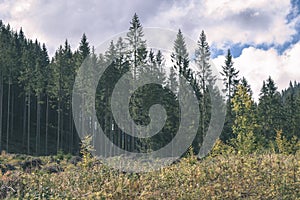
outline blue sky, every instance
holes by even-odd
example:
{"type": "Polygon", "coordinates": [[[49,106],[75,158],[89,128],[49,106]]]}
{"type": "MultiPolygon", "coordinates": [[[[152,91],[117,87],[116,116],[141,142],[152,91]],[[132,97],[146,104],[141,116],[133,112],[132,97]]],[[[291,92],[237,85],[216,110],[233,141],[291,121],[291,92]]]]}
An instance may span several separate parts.
{"type": "Polygon", "coordinates": [[[22,27],[27,37],[46,43],[51,56],[58,47],[67,38],[74,50],[77,47],[82,34],[86,33],[91,44],[96,46],[111,36],[128,29],[130,20],[135,12],[138,14],[144,27],[158,27],[176,30],[181,29],[183,33],[194,40],[198,39],[201,30],[205,30],[212,52],[212,59],[219,70],[224,62],[224,53],[229,47],[234,55],[234,65],[240,72],[240,76],[245,76],[251,85],[257,98],[263,81],[271,75],[280,89],[287,87],[290,79],[300,81],[300,41],[300,0],[285,1],[279,0],[205,0],[187,0],[183,1],[171,0],[153,0],[149,1],[135,0],[88,0],[84,1],[76,0],[59,1],[55,0],[0,0],[0,17],[5,23],[9,23],[16,30],[22,27]]]}

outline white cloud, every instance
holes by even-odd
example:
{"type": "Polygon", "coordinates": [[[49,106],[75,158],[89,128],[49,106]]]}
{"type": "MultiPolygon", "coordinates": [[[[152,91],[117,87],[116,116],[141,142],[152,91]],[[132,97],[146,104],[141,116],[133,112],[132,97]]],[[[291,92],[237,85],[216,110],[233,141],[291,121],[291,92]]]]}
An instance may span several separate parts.
{"type": "Polygon", "coordinates": [[[233,0],[219,0],[201,1],[191,0],[183,6],[182,4],[176,2],[162,12],[147,21],[148,24],[155,25],[166,26],[169,28],[177,29],[178,27],[182,27],[184,33],[191,35],[196,40],[203,28],[206,31],[209,41],[216,43],[218,47],[223,47],[229,42],[235,43],[262,44],[282,44],[290,40],[292,35],[296,34],[295,24],[300,21],[299,17],[287,24],[286,16],[292,11],[292,7],[289,1],[274,0],[272,1],[265,0],[259,1],[247,0],[243,1],[233,0]]]}
{"type": "MultiPolygon", "coordinates": [[[[262,0],[258,1],[248,0],[218,0],[200,1],[196,0],[180,1],[169,1],[155,0],[151,1],[129,0],[120,1],[116,0],[87,1],[83,2],[79,0],[67,1],[33,0],[0,0],[0,17],[6,23],[10,23],[15,30],[22,27],[27,37],[34,39],[38,38],[40,42],[45,42],[51,55],[54,51],[67,37],[73,48],[77,47],[82,33],[86,33],[91,44],[96,45],[115,34],[128,29],[130,21],[135,11],[139,15],[143,26],[148,26],[175,29],[181,28],[184,34],[188,35],[196,41],[202,29],[206,31],[209,43],[219,48],[227,49],[230,43],[250,44],[254,46],[258,44],[272,44],[279,45],[291,40],[292,35],[297,34],[296,24],[300,22],[300,15],[288,23],[285,17],[296,9],[292,8],[290,1],[274,0],[262,0]]],[[[257,97],[263,81],[270,75],[274,78],[280,89],[285,88],[290,80],[300,80],[300,62],[298,58],[300,54],[300,44],[298,43],[285,51],[283,55],[278,55],[275,49],[261,50],[253,47],[245,48],[240,56],[235,59],[235,65],[250,82],[257,97]]],[[[220,56],[214,60],[218,68],[224,63],[224,57],[220,56]]]]}
{"type": "MultiPolygon", "coordinates": [[[[234,65],[236,69],[240,71],[240,77],[245,76],[252,88],[254,92],[254,97],[257,101],[262,85],[262,81],[267,79],[270,75],[273,78],[277,85],[280,92],[283,89],[287,88],[290,80],[295,80],[300,82],[300,62],[299,58],[300,52],[300,41],[285,51],[282,55],[279,55],[275,49],[264,50],[251,47],[243,49],[243,50],[240,56],[234,59],[234,65]]],[[[224,65],[225,56],[218,56],[217,58],[213,59],[213,61],[220,72],[221,70],[221,66],[224,65]]]]}
{"type": "Polygon", "coordinates": [[[27,36],[34,39],[37,38],[41,41],[46,43],[52,49],[63,43],[66,38],[69,39],[73,47],[76,47],[83,32],[86,32],[91,42],[96,45],[112,35],[128,29],[130,20],[135,11],[138,13],[144,26],[160,27],[176,30],[179,28],[186,34],[197,40],[202,28],[206,31],[210,45],[213,41],[217,47],[226,49],[228,42],[237,43],[259,44],[263,43],[268,44],[282,44],[290,40],[292,35],[296,33],[295,24],[300,21],[300,16],[287,24],[286,17],[293,9],[289,1],[273,0],[272,1],[266,0],[257,1],[249,0],[242,1],[236,0],[220,0],[200,1],[196,0],[180,1],[163,1],[159,0],[151,1],[125,0],[121,3],[117,0],[88,1],[84,3],[78,0],[68,1],[28,0],[5,0],[0,2],[0,17],[7,23],[9,22],[16,30],[22,26],[27,36]]]}
{"type": "Polygon", "coordinates": [[[27,37],[33,39],[38,38],[39,41],[46,43],[51,53],[61,44],[63,44],[65,39],[67,38],[73,48],[76,48],[83,33],[86,33],[91,44],[97,45],[113,35],[125,30],[128,30],[130,20],[135,12],[139,13],[142,19],[150,17],[159,11],[156,6],[161,7],[158,5],[162,4],[160,0],[149,1],[129,0],[125,0],[121,3],[117,0],[106,0],[98,1],[94,0],[83,2],[79,0],[58,1],[42,0],[26,0],[12,1],[6,0],[2,1],[0,0],[0,19],[3,19],[4,23],[9,23],[16,30],[22,27],[27,37]]]}

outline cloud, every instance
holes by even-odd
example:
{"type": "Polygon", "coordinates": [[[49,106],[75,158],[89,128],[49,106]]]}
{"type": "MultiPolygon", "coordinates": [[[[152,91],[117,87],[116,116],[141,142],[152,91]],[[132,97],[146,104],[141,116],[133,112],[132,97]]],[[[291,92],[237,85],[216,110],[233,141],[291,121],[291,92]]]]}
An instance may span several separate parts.
{"type": "Polygon", "coordinates": [[[125,30],[128,30],[130,20],[135,12],[140,13],[141,19],[149,18],[160,11],[159,7],[164,4],[164,1],[156,0],[152,1],[126,0],[121,2],[117,0],[104,0],[100,1],[92,0],[84,2],[77,0],[60,1],[40,0],[28,0],[11,1],[5,0],[0,2],[0,19],[2,18],[5,23],[9,23],[15,30],[22,27],[27,37],[34,39],[37,38],[42,42],[46,43],[52,53],[67,38],[71,44],[73,48],[76,48],[83,33],[86,33],[91,44],[97,45],[113,35],[125,30]]]}
{"type": "Polygon", "coordinates": [[[100,1],[92,0],[84,2],[77,0],[60,1],[40,0],[25,0],[13,1],[5,0],[0,2],[0,16],[5,22],[10,23],[16,30],[22,26],[27,36],[34,39],[37,38],[42,42],[46,42],[50,49],[56,48],[68,38],[73,47],[77,47],[80,38],[85,31],[92,44],[96,45],[100,42],[121,31],[127,30],[129,26],[129,22],[136,11],[138,13],[144,26],[150,26],[166,28],[177,30],[179,27],[186,34],[197,40],[202,28],[206,31],[210,44],[223,49],[228,48],[228,44],[234,43],[261,44],[283,44],[288,41],[290,41],[292,36],[297,33],[296,29],[296,25],[300,20],[299,16],[288,20],[286,18],[289,13],[294,13],[295,9],[289,1],[274,0],[271,2],[267,0],[256,1],[248,0],[243,1],[233,0],[219,0],[201,1],[195,0],[179,1],[157,0],[151,1],[125,0],[121,2],[117,0],[104,0],[100,1]]]}
{"type": "MultiPolygon", "coordinates": [[[[100,0],[91,0],[83,2],[79,0],[56,1],[46,0],[0,0],[0,17],[6,23],[10,23],[14,30],[22,27],[27,37],[45,42],[51,55],[53,55],[55,50],[67,38],[74,50],[78,45],[80,38],[85,31],[91,44],[96,46],[119,32],[128,30],[130,20],[135,12],[139,15],[143,26],[159,27],[171,29],[176,31],[181,28],[183,33],[195,40],[197,40],[202,29],[206,32],[208,41],[216,52],[237,45],[241,47],[241,55],[235,59],[235,67],[241,71],[240,75],[248,79],[257,97],[263,81],[270,75],[274,78],[280,89],[285,88],[290,80],[300,80],[300,65],[299,61],[300,49],[299,42],[286,48],[282,54],[278,54],[278,46],[291,45],[291,41],[294,36],[299,34],[300,15],[298,13],[299,9],[289,1],[275,0],[263,0],[259,1],[247,0],[242,1],[236,0],[211,0],[207,1],[189,0],[185,1],[165,0],[142,1],[138,0],[100,0]],[[269,47],[265,49],[258,49],[261,45],[269,47]]],[[[218,56],[214,60],[218,68],[224,63],[224,56],[218,56]]]]}
{"type": "Polygon", "coordinates": [[[256,45],[259,44],[272,44],[279,45],[291,40],[293,35],[297,34],[296,25],[300,21],[299,16],[287,22],[286,17],[287,15],[294,10],[294,9],[289,1],[274,0],[271,2],[267,0],[258,1],[244,0],[246,1],[218,0],[202,1],[190,0],[184,5],[175,2],[166,10],[160,13],[147,21],[150,24],[157,24],[171,28],[182,27],[184,33],[188,34],[197,39],[202,29],[206,31],[209,40],[211,44],[214,43],[220,48],[227,48],[228,43],[244,43],[256,45]]]}
{"type": "MultiPolygon", "coordinates": [[[[267,79],[270,75],[273,78],[277,85],[279,91],[288,87],[289,81],[292,80],[300,81],[300,62],[299,58],[300,52],[300,42],[298,42],[285,51],[282,55],[279,55],[275,49],[273,48],[266,50],[259,49],[252,47],[244,48],[240,56],[234,59],[234,66],[239,72],[240,77],[245,76],[252,88],[254,92],[254,97],[257,101],[262,85],[262,81],[267,79]]],[[[224,65],[225,56],[219,56],[213,60],[214,63],[220,72],[222,70],[221,66],[224,65]]]]}

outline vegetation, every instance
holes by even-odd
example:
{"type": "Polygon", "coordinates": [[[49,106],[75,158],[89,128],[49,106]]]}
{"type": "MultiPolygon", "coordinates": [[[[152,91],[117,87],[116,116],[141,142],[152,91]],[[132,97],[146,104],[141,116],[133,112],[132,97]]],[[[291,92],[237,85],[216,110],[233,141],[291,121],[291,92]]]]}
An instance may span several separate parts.
{"type": "MultiPolygon", "coordinates": [[[[221,96],[219,91],[215,90],[215,77],[209,64],[210,50],[204,30],[201,32],[194,55],[189,55],[182,30],[178,31],[171,56],[172,66],[167,66],[166,58],[162,52],[148,49],[139,17],[135,13],[126,37],[111,42],[105,54],[96,55],[94,47],[90,46],[87,36],[83,34],[78,49],[73,52],[67,40],[57,50],[53,58],[49,58],[45,44],[26,38],[22,30],[15,31],[0,21],[0,152],[0,198],[37,199],[41,198],[48,199],[177,199],[295,199],[300,198],[300,124],[300,83],[292,82],[286,90],[279,92],[274,81],[271,77],[263,81],[258,103],[253,101],[251,88],[245,77],[239,78],[239,72],[235,67],[230,50],[227,51],[222,73],[226,97],[222,100],[227,108],[225,126],[211,153],[201,160],[195,156],[199,153],[211,119],[211,94],[221,96]],[[178,96],[179,86],[182,80],[178,77],[184,77],[187,83],[192,87],[199,102],[200,117],[198,132],[188,152],[177,162],[165,168],[149,173],[127,173],[109,168],[91,156],[90,138],[80,146],[81,141],[78,135],[94,134],[99,127],[94,125],[97,120],[108,138],[121,149],[131,152],[148,152],[157,150],[169,143],[178,131],[180,123],[180,110],[178,96]],[[141,139],[130,135],[118,126],[111,109],[111,98],[114,87],[119,79],[130,70],[133,81],[126,80],[131,89],[142,80],[145,73],[150,74],[150,79],[160,83],[146,85],[137,89],[132,96],[129,103],[129,114],[136,124],[146,125],[150,122],[149,109],[152,105],[159,104],[163,105],[168,115],[163,129],[153,137],[141,139]],[[72,110],[72,95],[75,78],[82,63],[90,65],[83,78],[89,80],[94,75],[92,70],[101,70],[104,66],[108,66],[98,83],[88,83],[97,85],[95,105],[97,119],[86,117],[82,108],[78,108],[80,127],[75,128],[72,110]],[[197,73],[191,66],[192,61],[197,68],[197,73]]],[[[84,103],[89,101],[88,91],[81,91],[80,100],[84,103]]],[[[132,123],[131,133],[136,131],[132,123]]]]}
{"type": "Polygon", "coordinates": [[[0,158],[1,162],[1,170],[5,173],[0,173],[0,198],[41,199],[151,199],[243,199],[296,199],[300,198],[300,162],[299,151],[297,155],[274,154],[269,153],[263,154],[236,155],[231,153],[225,155],[223,150],[223,155],[212,155],[200,161],[194,156],[183,158],[180,162],[154,172],[138,174],[125,173],[111,169],[95,160],[91,158],[86,157],[77,163],[75,157],[66,156],[60,157],[51,156],[38,158],[19,155],[2,154],[0,158]],[[40,164],[36,161],[40,158],[40,164]]]}
{"type": "MultiPolygon", "coordinates": [[[[96,103],[96,114],[101,127],[110,140],[124,150],[141,152],[159,149],[171,141],[177,131],[180,124],[180,112],[177,95],[180,76],[184,77],[193,88],[199,102],[200,117],[198,133],[192,145],[195,155],[199,152],[203,139],[206,134],[211,118],[211,95],[210,87],[214,88],[216,78],[209,63],[210,55],[210,49],[205,32],[201,31],[194,55],[188,54],[183,33],[179,29],[171,56],[172,66],[167,66],[166,59],[161,51],[148,50],[141,23],[136,13],[130,23],[129,30],[125,38],[120,38],[116,41],[111,41],[110,45],[104,54],[96,55],[94,48],[90,46],[87,36],[83,34],[78,49],[73,52],[67,40],[57,50],[54,56],[50,59],[45,45],[26,38],[21,28],[18,33],[0,21],[0,149],[12,153],[24,153],[34,155],[45,155],[56,154],[61,151],[75,155],[79,155],[79,149],[80,139],[77,134],[95,133],[99,127],[87,125],[94,124],[96,119],[84,118],[83,111],[79,111],[79,121],[82,125],[76,131],[72,110],[72,93],[75,77],[83,61],[90,67],[84,69],[89,72],[84,74],[84,79],[92,79],[93,70],[101,70],[105,64],[109,66],[103,76],[97,84],[96,103]],[[142,87],[135,91],[130,101],[130,114],[135,123],[146,126],[149,122],[149,108],[155,104],[161,104],[165,107],[168,117],[162,130],[153,137],[144,139],[133,137],[122,130],[116,122],[111,110],[111,96],[115,85],[121,76],[128,71],[132,72],[132,81],[128,83],[132,89],[134,83],[141,81],[145,73],[150,74],[150,79],[160,83],[160,86],[151,84],[142,87]],[[193,61],[198,71],[193,70],[190,66],[193,61]]],[[[224,87],[226,94],[224,101],[227,105],[227,110],[224,128],[220,138],[225,144],[236,146],[244,146],[231,142],[240,140],[242,129],[237,130],[241,120],[246,119],[247,112],[243,110],[243,104],[251,101],[251,108],[245,108],[252,112],[250,123],[255,123],[252,128],[246,123],[244,128],[251,130],[250,139],[265,149],[272,149],[276,138],[276,130],[282,130],[282,134],[287,141],[297,143],[300,136],[300,128],[298,124],[300,113],[300,84],[296,82],[290,84],[288,88],[280,93],[271,77],[264,81],[258,103],[252,101],[252,91],[245,77],[239,78],[239,72],[234,66],[233,57],[228,49],[222,72],[224,87]],[[246,101],[241,93],[237,93],[239,83],[245,87],[249,96],[246,101]]],[[[82,91],[81,101],[88,102],[87,91],[82,91]]],[[[131,132],[137,132],[132,125],[131,132]]]]}

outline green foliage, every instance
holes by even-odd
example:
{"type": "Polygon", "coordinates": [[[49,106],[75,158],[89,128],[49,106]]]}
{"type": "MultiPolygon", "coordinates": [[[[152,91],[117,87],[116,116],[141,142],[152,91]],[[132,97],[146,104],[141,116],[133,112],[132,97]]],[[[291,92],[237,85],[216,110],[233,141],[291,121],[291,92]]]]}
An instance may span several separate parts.
{"type": "Polygon", "coordinates": [[[230,49],[228,49],[227,54],[225,58],[225,64],[226,65],[222,66],[223,71],[219,73],[223,76],[223,80],[225,88],[224,91],[226,91],[226,94],[228,98],[230,104],[231,106],[231,99],[234,95],[235,89],[239,82],[238,75],[239,71],[236,70],[233,66],[233,58],[231,54],[230,49]]]}
{"type": "Polygon", "coordinates": [[[283,131],[281,130],[276,130],[276,136],[275,143],[276,141],[277,151],[278,153],[287,154],[291,154],[295,155],[298,150],[299,152],[300,148],[300,142],[296,136],[294,136],[289,140],[283,135],[283,131]]]}
{"type": "Polygon", "coordinates": [[[225,144],[224,143],[222,140],[218,139],[215,143],[215,144],[211,151],[209,155],[211,157],[213,157],[221,155],[228,155],[235,154],[235,150],[232,146],[225,144]]]}
{"type": "Polygon", "coordinates": [[[92,145],[91,146],[92,139],[92,135],[87,135],[82,141],[81,145],[81,149],[80,152],[82,156],[82,162],[80,164],[84,169],[91,167],[94,161],[94,159],[91,154],[91,153],[95,151],[92,145]]]}
{"type": "MultiPolygon", "coordinates": [[[[4,174],[0,173],[0,197],[10,199],[179,199],[278,199],[295,199],[299,198],[300,190],[300,155],[266,154],[262,155],[227,155],[211,157],[199,161],[193,156],[182,159],[180,162],[153,172],[140,174],[124,173],[111,169],[94,160],[91,166],[75,165],[65,162],[61,162],[60,166],[63,170],[57,173],[51,173],[44,171],[45,167],[42,164],[41,169],[36,169],[30,172],[24,171],[16,165],[17,170],[8,171],[4,174]]],[[[3,164],[11,163],[14,159],[14,155],[1,155],[0,160],[5,160],[3,164]]],[[[43,163],[47,163],[48,157],[41,157],[43,163]]]]}
{"type": "Polygon", "coordinates": [[[233,104],[233,110],[235,114],[235,118],[233,128],[232,128],[234,136],[236,137],[231,140],[232,145],[235,147],[239,154],[249,154],[254,152],[256,148],[256,137],[254,133],[255,129],[257,126],[255,119],[253,107],[253,103],[254,103],[250,96],[247,92],[247,89],[243,86],[238,84],[236,93],[232,100],[233,104]]]}
{"type": "Polygon", "coordinates": [[[276,136],[275,129],[282,129],[283,111],[283,107],[281,98],[280,94],[277,90],[277,89],[276,85],[274,81],[270,76],[265,83],[265,81],[264,80],[260,95],[258,107],[258,122],[261,128],[260,133],[270,140],[274,140],[276,136]]]}

